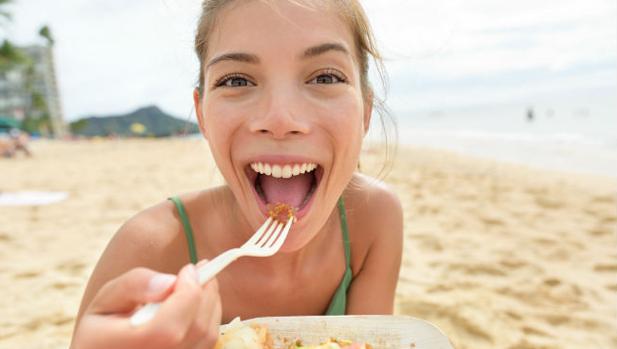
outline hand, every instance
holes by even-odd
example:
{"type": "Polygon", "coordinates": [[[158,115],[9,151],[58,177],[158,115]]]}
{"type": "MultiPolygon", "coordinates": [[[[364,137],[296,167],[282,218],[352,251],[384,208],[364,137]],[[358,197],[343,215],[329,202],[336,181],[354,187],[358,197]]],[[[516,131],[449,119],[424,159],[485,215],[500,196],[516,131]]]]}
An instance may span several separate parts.
{"type": "Polygon", "coordinates": [[[88,307],[76,328],[73,342],[70,348],[79,349],[112,348],[122,349],[127,348],[212,348],[216,342],[221,318],[221,305],[216,280],[211,281],[200,287],[198,283],[195,267],[189,264],[183,268],[177,276],[157,273],[146,268],[136,268],[110,281],[101,288],[88,307]],[[137,306],[150,302],[162,302],[162,306],[152,320],[140,327],[132,327],[129,322],[130,317],[137,306]]]}

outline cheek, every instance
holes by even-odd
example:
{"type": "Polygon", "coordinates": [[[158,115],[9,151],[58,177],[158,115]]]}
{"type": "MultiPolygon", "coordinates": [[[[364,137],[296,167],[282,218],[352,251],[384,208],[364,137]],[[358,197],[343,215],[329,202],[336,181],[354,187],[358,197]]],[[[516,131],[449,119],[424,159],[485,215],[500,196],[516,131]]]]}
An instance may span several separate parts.
{"type": "Polygon", "coordinates": [[[218,103],[204,104],[204,125],[209,139],[213,140],[211,146],[216,146],[220,140],[227,140],[237,127],[242,117],[238,112],[237,108],[232,108],[227,104],[218,102],[218,103]]]}
{"type": "Polygon", "coordinates": [[[348,98],[331,109],[331,113],[327,117],[329,127],[339,145],[352,152],[361,144],[364,133],[363,118],[363,105],[355,98],[348,98]]]}
{"type": "Polygon", "coordinates": [[[234,117],[220,108],[206,107],[204,109],[204,123],[205,133],[209,147],[219,167],[225,163],[225,158],[229,158],[231,144],[230,143],[234,129],[234,117]]]}
{"type": "Polygon", "coordinates": [[[341,185],[345,185],[350,180],[353,173],[357,168],[359,158],[364,135],[363,108],[361,101],[353,96],[343,100],[339,100],[337,104],[331,108],[326,118],[330,135],[334,150],[335,161],[333,170],[336,175],[334,176],[341,185]]]}

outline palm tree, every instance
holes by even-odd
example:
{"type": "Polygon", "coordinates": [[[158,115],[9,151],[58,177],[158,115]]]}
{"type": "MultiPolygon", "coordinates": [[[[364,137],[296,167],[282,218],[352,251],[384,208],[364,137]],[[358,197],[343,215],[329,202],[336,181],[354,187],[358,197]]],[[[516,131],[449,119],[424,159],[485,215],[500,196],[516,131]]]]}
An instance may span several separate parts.
{"type": "MultiPolygon", "coordinates": [[[[27,130],[31,132],[37,132],[46,135],[53,135],[59,132],[54,125],[52,120],[48,103],[40,91],[36,90],[34,87],[34,82],[36,78],[35,72],[32,65],[26,67],[26,84],[25,88],[31,96],[31,100],[30,109],[24,121],[24,125],[27,130]]],[[[38,34],[47,41],[47,44],[50,54],[54,44],[54,40],[50,29],[48,25],[44,25],[39,30],[38,34]]]]}
{"type": "Polygon", "coordinates": [[[45,39],[50,47],[53,46],[54,42],[53,35],[52,37],[51,31],[48,25],[44,25],[46,26],[41,27],[39,31],[39,35],[45,39]]]}

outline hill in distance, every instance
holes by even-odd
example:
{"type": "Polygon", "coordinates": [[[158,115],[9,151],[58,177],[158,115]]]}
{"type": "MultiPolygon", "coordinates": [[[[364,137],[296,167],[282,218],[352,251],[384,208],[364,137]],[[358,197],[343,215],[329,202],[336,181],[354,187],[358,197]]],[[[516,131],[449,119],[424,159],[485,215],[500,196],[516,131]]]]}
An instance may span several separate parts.
{"type": "Polygon", "coordinates": [[[124,115],[94,116],[86,117],[70,123],[71,132],[75,135],[90,137],[101,136],[140,137],[163,137],[183,135],[198,133],[200,128],[194,123],[176,118],[164,112],[155,106],[147,106],[124,115]]]}

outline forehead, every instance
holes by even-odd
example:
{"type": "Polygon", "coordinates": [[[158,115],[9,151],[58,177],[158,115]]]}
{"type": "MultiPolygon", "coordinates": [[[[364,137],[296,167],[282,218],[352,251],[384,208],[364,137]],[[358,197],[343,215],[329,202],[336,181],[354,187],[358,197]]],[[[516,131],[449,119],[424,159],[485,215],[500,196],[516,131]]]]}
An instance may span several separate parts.
{"type": "Polygon", "coordinates": [[[332,5],[306,5],[283,0],[271,1],[251,0],[247,1],[234,1],[222,10],[217,17],[210,34],[208,49],[208,58],[218,53],[238,50],[255,52],[265,49],[275,49],[281,54],[288,52],[296,53],[308,47],[328,42],[334,42],[339,43],[346,47],[349,52],[355,52],[352,32],[349,26],[335,10],[332,5]]]}

